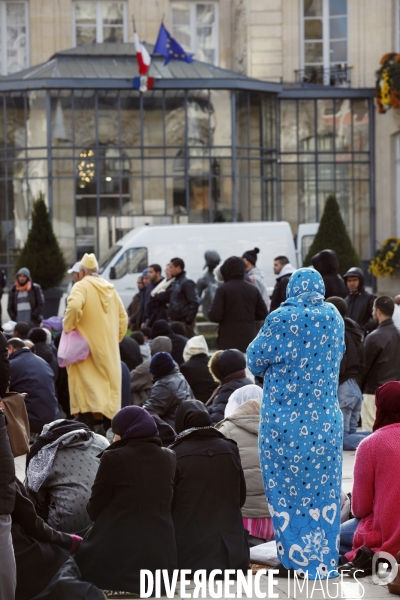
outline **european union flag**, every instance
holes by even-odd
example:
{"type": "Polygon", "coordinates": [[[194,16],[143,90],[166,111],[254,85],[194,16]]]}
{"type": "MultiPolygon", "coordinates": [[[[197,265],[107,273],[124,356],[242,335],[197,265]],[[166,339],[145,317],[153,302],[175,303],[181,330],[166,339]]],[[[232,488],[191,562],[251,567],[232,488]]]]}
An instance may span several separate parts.
{"type": "Polygon", "coordinates": [[[162,22],[159,32],[157,40],[153,50],[153,54],[160,54],[166,58],[164,65],[166,65],[172,60],[180,60],[189,63],[193,61],[193,58],[185,52],[178,42],[174,39],[166,29],[162,22]]]}

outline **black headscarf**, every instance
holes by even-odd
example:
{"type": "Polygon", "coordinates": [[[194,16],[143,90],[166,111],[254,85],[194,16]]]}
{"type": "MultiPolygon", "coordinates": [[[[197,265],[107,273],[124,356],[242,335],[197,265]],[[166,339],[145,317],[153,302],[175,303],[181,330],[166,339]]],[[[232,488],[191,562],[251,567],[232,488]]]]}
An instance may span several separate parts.
{"type": "Polygon", "coordinates": [[[178,434],[186,430],[194,428],[207,427],[212,425],[211,417],[203,403],[197,400],[188,400],[181,403],[178,407],[175,416],[175,429],[178,434]]]}
{"type": "Polygon", "coordinates": [[[83,422],[63,419],[64,420],[59,420],[53,425],[51,425],[47,432],[40,435],[32,446],[26,458],[26,469],[27,469],[30,461],[43,447],[58,439],[64,434],[79,430],[84,430],[91,434],[91,430],[83,422]]]}
{"type": "Polygon", "coordinates": [[[112,420],[111,426],[113,433],[120,436],[123,440],[127,439],[153,437],[159,435],[156,423],[150,414],[143,408],[136,406],[126,406],[116,413],[112,420]]]}

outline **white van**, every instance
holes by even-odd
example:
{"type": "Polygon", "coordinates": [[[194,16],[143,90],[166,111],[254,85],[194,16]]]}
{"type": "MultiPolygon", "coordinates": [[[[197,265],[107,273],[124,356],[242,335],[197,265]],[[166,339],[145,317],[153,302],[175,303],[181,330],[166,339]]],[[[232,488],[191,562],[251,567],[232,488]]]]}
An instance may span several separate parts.
{"type": "MultiPolygon", "coordinates": [[[[154,263],[159,264],[164,272],[166,264],[175,256],[184,259],[187,276],[196,282],[205,272],[204,253],[208,250],[215,250],[220,254],[222,262],[231,255],[241,256],[246,251],[256,247],[260,249],[257,265],[264,273],[266,288],[273,289],[276,277],[273,272],[273,261],[276,256],[285,255],[294,266],[302,264],[302,259],[297,253],[289,222],[241,222],[236,223],[194,224],[147,226],[135,228],[118,241],[108,252],[99,263],[101,276],[114,284],[127,308],[137,290],[137,279],[145,268],[154,263]]],[[[299,227],[298,248],[302,249],[302,233],[299,227]]],[[[312,224],[315,235],[319,224],[312,224]]],[[[310,235],[307,229],[306,235],[310,235]]]]}

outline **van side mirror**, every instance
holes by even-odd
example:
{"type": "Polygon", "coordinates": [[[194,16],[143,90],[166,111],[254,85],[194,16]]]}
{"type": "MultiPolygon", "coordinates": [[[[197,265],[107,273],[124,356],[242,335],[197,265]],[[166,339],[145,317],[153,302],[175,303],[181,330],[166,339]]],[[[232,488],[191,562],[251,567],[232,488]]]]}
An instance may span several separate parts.
{"type": "Polygon", "coordinates": [[[117,278],[116,275],[115,267],[113,266],[114,267],[110,267],[109,279],[111,280],[115,280],[117,278]]]}

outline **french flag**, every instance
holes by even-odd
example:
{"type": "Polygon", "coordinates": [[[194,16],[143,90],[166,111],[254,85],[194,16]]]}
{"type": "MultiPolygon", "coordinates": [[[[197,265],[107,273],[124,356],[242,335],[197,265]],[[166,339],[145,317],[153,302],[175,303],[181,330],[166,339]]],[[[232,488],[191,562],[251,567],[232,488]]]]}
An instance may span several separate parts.
{"type": "Polygon", "coordinates": [[[147,50],[144,45],[140,41],[139,37],[135,29],[134,34],[134,41],[139,73],[141,76],[145,76],[148,72],[150,67],[151,62],[151,58],[147,50]]]}

